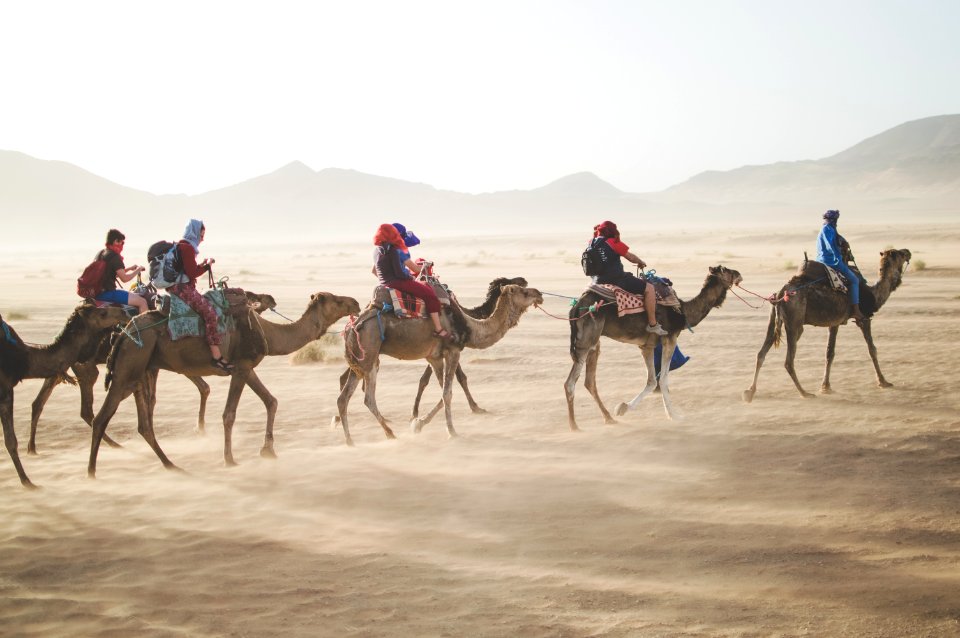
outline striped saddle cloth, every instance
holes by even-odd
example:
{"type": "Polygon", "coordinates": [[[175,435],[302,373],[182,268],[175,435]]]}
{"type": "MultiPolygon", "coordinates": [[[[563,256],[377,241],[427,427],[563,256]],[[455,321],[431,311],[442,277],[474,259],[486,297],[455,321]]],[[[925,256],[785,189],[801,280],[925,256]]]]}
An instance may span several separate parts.
{"type": "MultiPolygon", "coordinates": [[[[385,311],[392,311],[399,318],[428,318],[425,301],[411,294],[380,285],[375,288],[371,303],[385,311]]],[[[436,281],[429,280],[425,282],[433,288],[442,306],[449,306],[451,302],[451,294],[446,286],[436,281]]]]}
{"type": "MultiPolygon", "coordinates": [[[[619,317],[646,311],[642,296],[631,293],[617,286],[610,284],[589,284],[588,290],[611,302],[616,302],[619,317]]],[[[671,286],[661,282],[652,282],[648,281],[648,285],[653,285],[656,293],[658,305],[668,306],[679,309],[680,304],[679,300],[671,286]]]]}

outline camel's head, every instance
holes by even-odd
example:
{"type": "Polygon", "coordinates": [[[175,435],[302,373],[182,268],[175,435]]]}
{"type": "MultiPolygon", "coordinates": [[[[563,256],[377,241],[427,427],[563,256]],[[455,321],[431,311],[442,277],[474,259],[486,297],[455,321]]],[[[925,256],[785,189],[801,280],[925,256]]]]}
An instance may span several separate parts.
{"type": "Polygon", "coordinates": [[[245,291],[245,295],[249,306],[256,312],[260,314],[267,310],[271,310],[277,307],[277,304],[272,295],[266,294],[260,294],[248,291],[245,291]]]}
{"type": "Polygon", "coordinates": [[[95,331],[99,331],[112,328],[120,324],[126,324],[130,318],[127,310],[119,306],[97,307],[96,304],[89,302],[84,302],[75,309],[74,315],[78,320],[83,322],[88,328],[95,331]]]}
{"type": "Polygon", "coordinates": [[[356,315],[360,313],[360,307],[358,302],[352,297],[340,296],[325,292],[321,292],[311,295],[310,308],[316,308],[320,309],[328,325],[343,317],[348,316],[356,315]]]}
{"type": "Polygon", "coordinates": [[[543,303],[543,298],[541,293],[536,289],[509,283],[501,288],[501,296],[510,300],[511,303],[518,307],[526,309],[531,306],[537,306],[543,303]]]}
{"type": "Polygon", "coordinates": [[[709,269],[711,275],[716,277],[728,288],[741,283],[743,279],[739,272],[735,270],[726,268],[723,264],[709,269]]]}
{"type": "Polygon", "coordinates": [[[910,262],[912,255],[908,249],[888,249],[880,252],[881,260],[880,268],[881,274],[886,270],[890,268],[894,268],[902,272],[910,262]]]}

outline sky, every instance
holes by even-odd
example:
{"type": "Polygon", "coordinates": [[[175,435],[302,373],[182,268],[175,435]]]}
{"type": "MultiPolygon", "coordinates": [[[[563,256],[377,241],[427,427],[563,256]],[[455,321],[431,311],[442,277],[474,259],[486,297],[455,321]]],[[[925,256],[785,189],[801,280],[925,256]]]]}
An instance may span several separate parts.
{"type": "Polygon", "coordinates": [[[705,170],[728,170],[744,165],[826,157],[905,121],[960,111],[960,3],[955,0],[661,1],[314,1],[16,1],[0,0],[0,148],[73,164],[118,183],[157,194],[198,193],[224,187],[300,161],[313,169],[344,168],[470,193],[535,188],[572,173],[589,171],[627,192],[659,191],[705,170]]]}

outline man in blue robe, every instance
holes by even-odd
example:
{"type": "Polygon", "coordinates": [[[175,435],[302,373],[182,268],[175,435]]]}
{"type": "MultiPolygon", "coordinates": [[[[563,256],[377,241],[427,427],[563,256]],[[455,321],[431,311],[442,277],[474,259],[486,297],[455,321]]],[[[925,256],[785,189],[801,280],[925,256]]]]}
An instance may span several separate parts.
{"type": "Polygon", "coordinates": [[[823,215],[823,224],[817,240],[817,260],[841,273],[847,278],[850,298],[852,306],[851,316],[857,323],[866,318],[862,313],[859,307],[859,277],[849,268],[844,260],[841,245],[841,237],[836,230],[839,216],[839,210],[828,210],[823,215]]]}

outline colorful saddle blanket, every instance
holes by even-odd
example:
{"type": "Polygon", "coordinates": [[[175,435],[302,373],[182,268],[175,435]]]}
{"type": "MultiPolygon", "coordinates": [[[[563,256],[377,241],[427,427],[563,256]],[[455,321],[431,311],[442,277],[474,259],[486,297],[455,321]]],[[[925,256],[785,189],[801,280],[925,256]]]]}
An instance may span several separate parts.
{"type": "MultiPolygon", "coordinates": [[[[626,315],[644,312],[645,308],[642,296],[631,293],[617,286],[610,284],[590,284],[587,289],[608,301],[616,301],[618,316],[622,317],[626,315]]],[[[671,286],[662,282],[652,282],[648,281],[648,285],[653,285],[657,298],[657,304],[679,309],[680,304],[679,300],[671,286]]]]}
{"type": "MultiPolygon", "coordinates": [[[[171,340],[177,340],[185,337],[196,336],[203,336],[205,332],[204,323],[199,315],[185,302],[174,294],[169,294],[169,312],[167,326],[171,340]]],[[[235,327],[235,321],[229,312],[230,304],[223,290],[216,289],[205,292],[203,296],[211,304],[217,315],[217,334],[224,334],[229,330],[235,327]]]]}
{"type": "Polygon", "coordinates": [[[847,294],[848,290],[848,282],[846,277],[835,269],[820,262],[810,260],[804,262],[799,269],[799,274],[811,282],[819,280],[824,280],[835,290],[842,293],[847,294]]]}
{"type": "MultiPolygon", "coordinates": [[[[371,303],[385,311],[393,311],[398,318],[428,318],[425,301],[411,294],[403,292],[381,285],[375,289],[371,303]]],[[[452,293],[442,284],[437,281],[426,280],[426,283],[433,288],[442,306],[450,306],[452,293]]]]}

